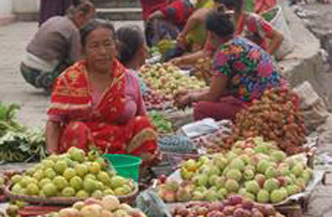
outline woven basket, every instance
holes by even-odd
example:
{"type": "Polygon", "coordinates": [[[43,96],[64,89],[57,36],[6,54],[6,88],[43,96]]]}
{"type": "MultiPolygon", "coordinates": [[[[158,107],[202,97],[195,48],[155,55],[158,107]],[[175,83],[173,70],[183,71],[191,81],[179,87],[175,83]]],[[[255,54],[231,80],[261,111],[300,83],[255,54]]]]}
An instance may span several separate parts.
{"type": "MultiPolygon", "coordinates": [[[[48,197],[50,198],[40,196],[36,196],[32,195],[33,196],[21,195],[16,195],[12,194],[11,190],[11,186],[7,186],[4,191],[6,197],[12,200],[18,200],[28,202],[33,204],[46,205],[72,205],[77,202],[85,200],[85,199],[74,197],[48,197]]],[[[131,194],[122,196],[117,196],[121,203],[125,203],[132,204],[135,200],[139,192],[138,187],[138,186],[135,182],[135,190],[131,194]]]]}

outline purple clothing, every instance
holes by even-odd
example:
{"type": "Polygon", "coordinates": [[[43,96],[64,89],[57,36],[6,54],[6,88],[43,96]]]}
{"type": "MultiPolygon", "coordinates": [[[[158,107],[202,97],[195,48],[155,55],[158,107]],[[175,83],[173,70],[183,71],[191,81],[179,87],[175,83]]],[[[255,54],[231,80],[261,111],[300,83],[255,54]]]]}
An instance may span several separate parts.
{"type": "MultiPolygon", "coordinates": [[[[145,116],[146,114],[146,109],[141,94],[139,82],[137,77],[131,70],[127,70],[126,73],[126,88],[125,93],[126,97],[126,101],[123,113],[119,115],[117,120],[116,123],[119,124],[124,124],[128,122],[134,117],[137,116],[145,116]]],[[[65,122],[64,118],[60,116],[49,115],[48,120],[56,122],[65,122]]],[[[94,104],[95,104],[99,101],[103,94],[103,93],[95,91],[94,90],[93,103],[94,104]]]]}
{"type": "Polygon", "coordinates": [[[39,26],[51,17],[56,16],[62,16],[66,14],[66,10],[71,6],[73,5],[73,0],[41,0],[39,20],[39,26]]]}

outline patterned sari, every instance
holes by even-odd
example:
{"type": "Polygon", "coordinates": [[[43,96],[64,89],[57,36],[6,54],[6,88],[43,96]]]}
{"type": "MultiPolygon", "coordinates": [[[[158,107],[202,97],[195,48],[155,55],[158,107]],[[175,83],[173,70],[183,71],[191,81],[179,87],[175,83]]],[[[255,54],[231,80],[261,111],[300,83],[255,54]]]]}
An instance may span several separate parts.
{"type": "Polygon", "coordinates": [[[59,148],[58,152],[64,152],[70,147],[75,146],[87,150],[91,147],[98,147],[102,152],[106,153],[129,154],[141,157],[144,165],[154,161],[158,157],[159,153],[157,142],[157,135],[148,118],[144,116],[134,116],[127,124],[117,124],[117,119],[124,110],[125,105],[126,69],[116,59],[113,63],[113,80],[96,103],[93,99],[94,92],[90,83],[85,61],[80,61],[61,74],[57,80],[54,87],[51,98],[51,105],[48,111],[49,117],[61,117],[61,121],[62,127],[59,148]]]}

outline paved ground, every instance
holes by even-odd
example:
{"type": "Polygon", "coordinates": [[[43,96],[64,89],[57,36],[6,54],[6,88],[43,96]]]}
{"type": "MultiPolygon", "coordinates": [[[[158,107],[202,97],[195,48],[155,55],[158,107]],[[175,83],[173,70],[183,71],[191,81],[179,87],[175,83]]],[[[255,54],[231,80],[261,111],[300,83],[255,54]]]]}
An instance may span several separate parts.
{"type": "MultiPolygon", "coordinates": [[[[33,36],[37,28],[37,23],[33,22],[18,22],[5,26],[0,26],[0,101],[7,103],[16,102],[21,105],[21,109],[19,115],[20,120],[25,124],[35,127],[44,125],[46,118],[46,111],[49,98],[42,90],[38,90],[24,82],[19,69],[20,63],[24,55],[26,45],[33,36]]],[[[123,25],[129,24],[134,24],[142,26],[142,22],[136,21],[130,22],[126,21],[124,22],[115,22],[114,24],[116,28],[123,25]]]]}
{"type": "MultiPolygon", "coordinates": [[[[318,4],[311,2],[307,5],[303,6],[304,9],[308,11],[309,17],[306,18],[305,21],[309,27],[309,28],[320,40],[323,47],[326,51],[330,53],[330,55],[326,60],[332,65],[332,24],[331,26],[332,20],[332,4],[324,5],[326,4],[318,4]]],[[[320,91],[327,105],[330,112],[332,111],[332,88],[330,88],[332,77],[332,69],[327,73],[321,73],[318,79],[322,86],[321,87],[322,91],[320,91]]]]}

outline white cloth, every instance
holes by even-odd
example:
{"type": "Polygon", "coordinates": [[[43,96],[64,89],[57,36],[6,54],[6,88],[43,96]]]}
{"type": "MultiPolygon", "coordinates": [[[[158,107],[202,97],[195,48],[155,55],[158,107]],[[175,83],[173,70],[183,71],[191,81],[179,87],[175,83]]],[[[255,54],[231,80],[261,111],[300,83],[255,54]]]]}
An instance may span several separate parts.
{"type": "Polygon", "coordinates": [[[52,72],[58,66],[59,62],[58,60],[48,61],[46,61],[28,52],[27,52],[23,61],[24,64],[29,67],[40,71],[43,72],[52,72]]]}

